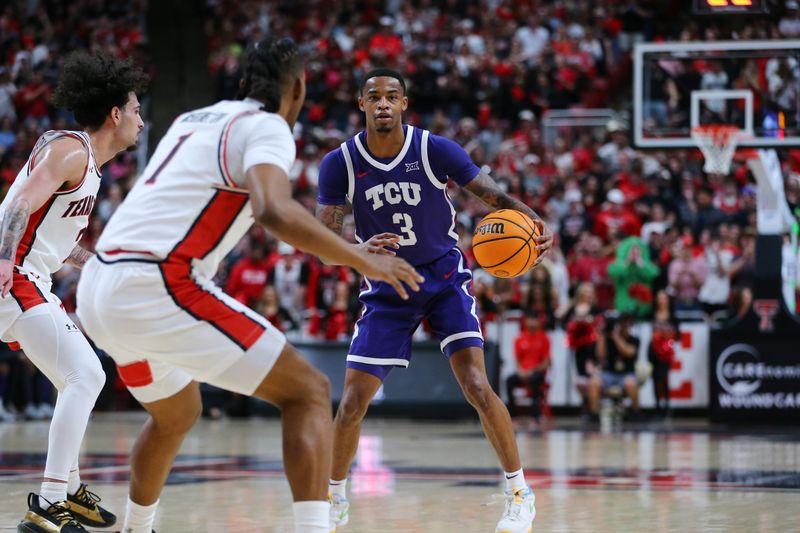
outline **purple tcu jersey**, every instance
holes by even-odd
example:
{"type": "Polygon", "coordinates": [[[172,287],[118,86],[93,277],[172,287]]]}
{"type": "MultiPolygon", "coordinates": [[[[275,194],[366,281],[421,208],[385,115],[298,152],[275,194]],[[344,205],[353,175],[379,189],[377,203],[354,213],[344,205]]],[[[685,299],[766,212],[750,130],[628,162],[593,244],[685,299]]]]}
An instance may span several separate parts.
{"type": "Polygon", "coordinates": [[[400,248],[396,253],[413,265],[427,264],[443,256],[456,246],[458,236],[455,230],[455,211],[447,193],[448,177],[463,187],[479,174],[479,169],[457,143],[424,130],[405,125],[405,142],[397,157],[384,159],[376,158],[368,152],[365,132],[361,132],[324,157],[320,168],[318,204],[341,205],[348,201],[352,204],[356,228],[356,237],[360,243],[379,233],[392,232],[401,236],[400,248]]]}

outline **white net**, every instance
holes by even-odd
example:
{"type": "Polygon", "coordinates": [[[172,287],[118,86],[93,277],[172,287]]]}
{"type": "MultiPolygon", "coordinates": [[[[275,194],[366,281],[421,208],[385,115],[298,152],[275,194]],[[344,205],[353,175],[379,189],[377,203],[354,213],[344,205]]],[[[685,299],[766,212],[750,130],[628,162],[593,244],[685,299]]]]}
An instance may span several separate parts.
{"type": "Polygon", "coordinates": [[[709,125],[692,128],[692,137],[704,156],[705,162],[703,169],[708,173],[727,175],[742,132],[738,127],[724,125],[709,125]]]}

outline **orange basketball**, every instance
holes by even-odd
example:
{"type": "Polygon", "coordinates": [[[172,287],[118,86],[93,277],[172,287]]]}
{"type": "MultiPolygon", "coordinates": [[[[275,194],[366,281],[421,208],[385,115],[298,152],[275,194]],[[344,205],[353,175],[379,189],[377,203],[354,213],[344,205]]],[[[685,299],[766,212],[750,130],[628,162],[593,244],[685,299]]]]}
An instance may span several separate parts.
{"type": "Polygon", "coordinates": [[[539,236],[538,228],[526,214],[515,210],[503,209],[492,213],[483,218],[476,227],[472,240],[473,252],[477,261],[483,269],[496,277],[505,278],[520,276],[530,269],[538,256],[535,239],[539,236]]]}

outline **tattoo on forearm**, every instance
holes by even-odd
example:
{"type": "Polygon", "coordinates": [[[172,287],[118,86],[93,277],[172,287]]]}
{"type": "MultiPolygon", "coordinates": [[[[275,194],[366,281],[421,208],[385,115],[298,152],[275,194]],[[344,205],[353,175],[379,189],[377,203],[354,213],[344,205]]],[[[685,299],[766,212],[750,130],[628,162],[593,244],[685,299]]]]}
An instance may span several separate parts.
{"type": "Polygon", "coordinates": [[[318,205],[316,212],[316,217],[328,228],[338,235],[341,235],[344,217],[344,206],[330,205],[318,205]]]}
{"type": "Polygon", "coordinates": [[[15,259],[16,249],[27,226],[30,214],[30,205],[28,201],[24,199],[14,200],[4,214],[0,231],[0,259],[4,259],[12,261],[15,259]]]}
{"type": "Polygon", "coordinates": [[[78,245],[77,244],[66,260],[68,263],[78,268],[82,268],[94,255],[94,254],[85,249],[78,245]]]}
{"type": "Polygon", "coordinates": [[[490,208],[497,209],[513,209],[523,212],[536,219],[542,218],[536,212],[522,202],[507,195],[488,174],[481,172],[478,176],[469,183],[465,188],[490,208]]]}

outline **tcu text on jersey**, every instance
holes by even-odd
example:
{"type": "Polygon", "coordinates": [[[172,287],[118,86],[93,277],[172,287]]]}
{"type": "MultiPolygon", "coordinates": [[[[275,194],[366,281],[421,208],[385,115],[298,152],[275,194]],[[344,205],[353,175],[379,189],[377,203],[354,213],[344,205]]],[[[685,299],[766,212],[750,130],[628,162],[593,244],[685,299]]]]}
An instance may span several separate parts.
{"type": "Polygon", "coordinates": [[[418,205],[421,199],[421,187],[418,183],[402,182],[387,182],[389,183],[375,185],[365,191],[366,199],[371,202],[373,210],[377,210],[384,205],[384,201],[391,205],[398,205],[401,201],[412,206],[418,205]]]}

